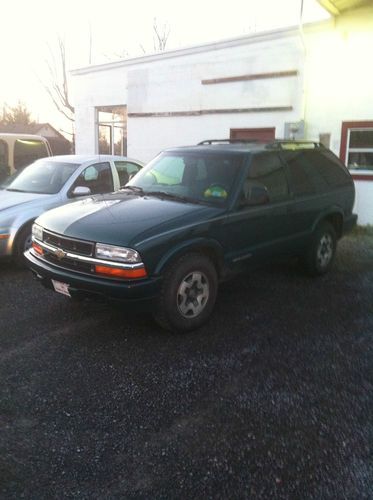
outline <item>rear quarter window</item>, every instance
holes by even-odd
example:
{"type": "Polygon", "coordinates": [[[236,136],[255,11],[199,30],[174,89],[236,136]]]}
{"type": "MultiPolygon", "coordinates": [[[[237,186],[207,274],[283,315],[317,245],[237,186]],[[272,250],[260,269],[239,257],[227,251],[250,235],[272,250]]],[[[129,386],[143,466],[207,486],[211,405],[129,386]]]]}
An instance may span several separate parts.
{"type": "Polygon", "coordinates": [[[322,150],[318,151],[312,151],[312,164],[315,169],[325,180],[327,184],[331,187],[341,186],[351,184],[351,177],[347,170],[337,157],[330,151],[326,150],[322,150]]]}
{"type": "Polygon", "coordinates": [[[282,157],[286,164],[292,192],[297,196],[310,195],[323,191],[327,188],[327,184],[324,178],[320,176],[312,166],[312,161],[310,155],[310,151],[306,150],[300,150],[296,151],[286,151],[282,153],[282,157]]]}

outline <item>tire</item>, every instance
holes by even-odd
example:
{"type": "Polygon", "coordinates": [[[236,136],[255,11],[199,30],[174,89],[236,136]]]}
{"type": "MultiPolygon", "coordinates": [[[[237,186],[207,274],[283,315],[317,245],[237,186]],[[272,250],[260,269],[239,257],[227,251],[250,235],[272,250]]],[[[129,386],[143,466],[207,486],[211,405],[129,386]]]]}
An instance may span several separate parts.
{"type": "Polygon", "coordinates": [[[17,265],[21,267],[25,266],[24,252],[30,248],[32,243],[32,225],[27,225],[22,228],[18,234],[16,235],[13,254],[14,256],[14,260],[17,265]]]}
{"type": "Polygon", "coordinates": [[[190,253],[181,257],[167,268],[163,280],[157,309],[153,316],[155,320],[161,327],[174,332],[187,332],[198,328],[204,324],[211,315],[216,299],[218,287],[218,281],[217,272],[211,260],[205,256],[195,253],[190,253]]]}
{"type": "Polygon", "coordinates": [[[337,245],[337,238],[335,229],[331,224],[325,221],[318,225],[314,232],[310,246],[304,257],[304,261],[305,267],[308,273],[313,276],[323,275],[329,271],[333,263],[335,257],[337,245]]]}

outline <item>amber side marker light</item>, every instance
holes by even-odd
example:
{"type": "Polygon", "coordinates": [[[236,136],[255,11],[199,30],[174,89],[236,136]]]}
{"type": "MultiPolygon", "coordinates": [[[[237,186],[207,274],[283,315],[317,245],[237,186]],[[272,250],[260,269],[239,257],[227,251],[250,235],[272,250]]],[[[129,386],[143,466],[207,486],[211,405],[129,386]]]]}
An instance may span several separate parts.
{"type": "Polygon", "coordinates": [[[41,246],[34,242],[32,242],[32,247],[35,251],[37,253],[40,255],[43,255],[44,253],[44,252],[41,246]]]}
{"type": "Polygon", "coordinates": [[[132,269],[128,269],[116,268],[107,266],[95,265],[95,272],[98,274],[104,275],[112,277],[131,279],[142,278],[146,277],[147,275],[145,268],[132,269]]]}

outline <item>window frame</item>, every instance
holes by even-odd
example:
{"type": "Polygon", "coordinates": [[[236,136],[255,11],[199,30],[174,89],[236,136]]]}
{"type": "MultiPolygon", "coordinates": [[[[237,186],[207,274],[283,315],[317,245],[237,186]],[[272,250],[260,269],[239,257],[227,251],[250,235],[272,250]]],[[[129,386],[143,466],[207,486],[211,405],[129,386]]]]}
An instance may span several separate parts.
{"type": "Polygon", "coordinates": [[[350,121],[346,122],[342,122],[341,140],[340,153],[340,158],[346,167],[350,172],[361,171],[365,169],[350,169],[347,164],[349,153],[354,152],[362,152],[373,153],[373,148],[349,148],[351,130],[352,131],[362,131],[373,130],[373,121],[350,121]]]}
{"type": "Polygon", "coordinates": [[[108,107],[102,106],[96,107],[97,141],[97,150],[98,154],[109,154],[119,156],[127,156],[127,105],[117,105],[108,107]],[[109,152],[107,153],[100,152],[100,127],[108,128],[109,142],[109,152]],[[115,130],[122,130],[122,139],[119,153],[115,152],[116,143],[115,142],[115,130]],[[100,119],[100,112],[114,115],[117,114],[123,114],[123,120],[118,120],[113,117],[111,120],[105,119],[100,119]]]}

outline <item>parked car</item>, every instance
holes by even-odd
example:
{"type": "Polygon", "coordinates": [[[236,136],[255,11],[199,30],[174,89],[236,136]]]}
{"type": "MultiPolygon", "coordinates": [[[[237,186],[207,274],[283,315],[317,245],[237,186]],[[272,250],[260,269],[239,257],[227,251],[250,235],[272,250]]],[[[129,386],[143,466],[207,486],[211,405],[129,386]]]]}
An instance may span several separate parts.
{"type": "Polygon", "coordinates": [[[27,134],[5,133],[0,133],[0,183],[4,182],[8,176],[18,172],[38,159],[50,156],[52,155],[51,149],[47,139],[39,135],[27,134]]]}
{"type": "Polygon", "coordinates": [[[227,141],[207,141],[194,147],[169,149],[159,155],[135,176],[123,190],[112,194],[96,197],[45,213],[33,224],[33,246],[26,254],[29,267],[45,286],[63,294],[74,297],[96,294],[151,306],[155,318],[161,326],[173,331],[187,331],[201,326],[209,317],[214,307],[219,282],[255,263],[265,262],[274,255],[300,255],[310,273],[320,275],[330,270],[334,257],[338,239],[356,223],[357,216],[352,213],[355,193],[353,181],[348,171],[335,155],[320,144],[277,141],[272,144],[234,143],[227,141]]]}
{"type": "Polygon", "coordinates": [[[130,176],[138,172],[143,165],[141,162],[124,157],[107,155],[92,155],[88,156],[68,155],[51,157],[38,160],[17,174],[13,174],[11,182],[0,191],[0,257],[10,257],[19,262],[23,262],[23,252],[31,246],[31,229],[33,221],[41,214],[47,210],[74,201],[80,197],[86,197],[93,194],[106,193],[117,190],[127,182],[130,176]]]}

